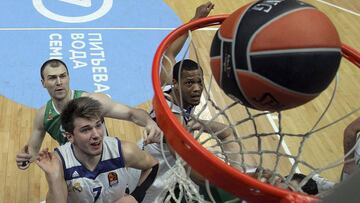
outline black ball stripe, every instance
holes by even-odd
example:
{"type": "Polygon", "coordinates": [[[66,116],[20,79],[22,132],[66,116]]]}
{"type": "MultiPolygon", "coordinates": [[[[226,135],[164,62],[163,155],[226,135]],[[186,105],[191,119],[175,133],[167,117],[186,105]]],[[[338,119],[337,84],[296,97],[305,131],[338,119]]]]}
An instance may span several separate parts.
{"type": "Polygon", "coordinates": [[[275,18],[279,16],[284,15],[284,13],[289,13],[295,10],[303,8],[313,8],[313,6],[294,0],[286,0],[281,2],[277,5],[272,7],[270,11],[268,12],[265,11],[267,7],[262,5],[267,5],[266,0],[258,2],[247,9],[244,14],[239,20],[237,27],[236,36],[232,50],[232,54],[237,57],[235,59],[236,63],[234,64],[236,68],[245,70],[249,70],[248,58],[248,48],[252,38],[256,35],[257,31],[259,30],[266,24],[275,18]],[[254,8],[261,8],[262,6],[265,10],[260,11],[254,8]]]}
{"type": "Polygon", "coordinates": [[[300,49],[295,52],[288,52],[284,51],[281,53],[266,53],[251,56],[251,60],[253,72],[254,72],[268,79],[276,84],[293,91],[300,93],[310,94],[319,93],[326,89],[337,72],[341,59],[341,54],[340,50],[330,49],[328,51],[324,50],[315,49],[312,51],[307,50],[302,53],[300,49]]]}

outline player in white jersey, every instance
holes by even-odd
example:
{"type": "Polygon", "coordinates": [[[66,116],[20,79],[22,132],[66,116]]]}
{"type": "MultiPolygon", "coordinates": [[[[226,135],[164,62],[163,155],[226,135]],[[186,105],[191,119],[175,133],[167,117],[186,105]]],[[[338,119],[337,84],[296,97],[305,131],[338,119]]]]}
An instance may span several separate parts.
{"type": "Polygon", "coordinates": [[[66,133],[68,143],[56,149],[54,153],[49,153],[47,149],[41,151],[36,162],[45,173],[49,187],[49,191],[47,197],[47,202],[135,202],[141,202],[147,190],[153,182],[156,176],[158,169],[158,163],[153,157],[138,148],[135,144],[124,141],[120,142],[117,138],[109,137],[104,137],[103,118],[101,104],[96,100],[86,97],[82,97],[73,100],[68,103],[61,114],[61,123],[66,133]],[[125,194],[126,185],[128,184],[128,179],[125,167],[131,167],[141,170],[141,175],[136,189],[129,195],[125,194]]]}
{"type": "MultiPolygon", "coordinates": [[[[191,116],[196,106],[199,104],[203,89],[203,72],[200,66],[195,61],[188,59],[183,60],[176,63],[175,57],[178,54],[186,40],[187,35],[185,34],[173,42],[169,47],[165,53],[166,58],[162,60],[163,66],[161,73],[161,83],[165,86],[163,89],[168,104],[174,114],[183,125],[192,128],[189,130],[199,130],[202,126],[191,119],[191,116]]],[[[174,154],[175,152],[165,144],[164,146],[165,157],[162,156],[160,144],[155,143],[144,146],[144,150],[148,152],[159,160],[159,172],[157,178],[153,184],[149,189],[144,199],[144,202],[152,202],[156,199],[161,202],[162,195],[166,195],[167,187],[172,180],[176,182],[176,178],[165,162],[166,160],[172,167],[175,162],[174,154]]],[[[232,130],[223,130],[226,126],[215,121],[209,123],[206,121],[199,121],[208,124],[204,130],[204,132],[220,132],[217,137],[222,141],[232,140],[232,130]]],[[[210,1],[201,5],[196,9],[196,13],[193,19],[195,19],[207,16],[214,6],[210,1]]],[[[239,151],[233,142],[225,145],[225,149],[229,150],[239,151]]],[[[201,183],[202,177],[194,173],[192,179],[201,183]]],[[[151,111],[150,115],[156,122],[155,113],[151,111]]]]}
{"type": "MultiPolygon", "coordinates": [[[[195,62],[189,59],[184,60],[176,63],[173,69],[173,85],[169,88],[164,89],[164,94],[168,101],[169,106],[175,115],[183,125],[192,128],[189,130],[199,130],[202,126],[191,119],[194,109],[200,102],[201,95],[203,90],[203,73],[201,67],[195,62]],[[179,80],[178,76],[182,77],[179,80]]],[[[159,160],[159,171],[158,176],[153,185],[148,190],[143,202],[154,202],[155,198],[161,199],[159,196],[165,195],[167,190],[167,186],[172,180],[176,182],[176,178],[164,161],[168,161],[171,167],[175,164],[174,152],[166,145],[164,145],[165,159],[164,158],[161,153],[160,144],[154,143],[155,144],[146,145],[143,149],[159,160]]],[[[238,151],[237,145],[232,142],[227,143],[228,140],[234,140],[232,132],[228,127],[225,131],[226,126],[215,121],[209,122],[200,120],[200,122],[209,124],[205,127],[204,132],[219,132],[217,136],[222,141],[224,141],[224,148],[229,151],[238,151]]],[[[192,176],[193,180],[198,181],[202,177],[196,176],[192,176]]],[[[154,111],[149,114],[156,121],[154,111]]],[[[231,160],[236,160],[233,156],[231,160]]]]}
{"type": "MultiPolygon", "coordinates": [[[[143,147],[144,151],[145,151],[152,155],[155,159],[159,160],[159,168],[157,177],[154,182],[148,190],[144,198],[143,203],[153,203],[157,199],[164,199],[167,192],[166,186],[173,180],[173,175],[169,169],[167,162],[170,166],[174,166],[176,160],[173,154],[168,148],[168,147],[165,143],[163,146],[164,157],[161,151],[161,145],[158,143],[149,144],[145,146],[142,146],[143,140],[140,140],[138,143],[139,147],[143,147]]],[[[164,95],[169,95],[166,97],[168,105],[170,106],[173,113],[179,115],[183,112],[180,107],[173,103],[170,98],[171,89],[170,85],[163,87],[164,95]]],[[[133,190],[134,186],[136,183],[140,174],[140,171],[136,170],[129,169],[129,173],[133,182],[129,185],[130,190],[133,190]]],[[[184,113],[183,118],[186,123],[189,120],[194,108],[188,109],[188,113],[184,113]]],[[[152,110],[150,113],[150,117],[156,120],[155,112],[152,110]]]]}

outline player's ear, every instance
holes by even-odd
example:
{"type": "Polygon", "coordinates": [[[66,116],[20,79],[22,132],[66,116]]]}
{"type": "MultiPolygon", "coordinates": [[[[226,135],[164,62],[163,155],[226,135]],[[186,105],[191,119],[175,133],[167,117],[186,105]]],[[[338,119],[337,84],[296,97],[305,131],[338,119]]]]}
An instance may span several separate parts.
{"type": "Polygon", "coordinates": [[[45,88],[44,79],[41,79],[42,86],[45,88]]]}
{"type": "Polygon", "coordinates": [[[74,139],[73,140],[74,135],[73,134],[68,132],[64,132],[64,136],[67,138],[70,143],[73,143],[74,139]]]}
{"type": "Polygon", "coordinates": [[[178,88],[178,84],[177,80],[173,79],[172,80],[172,85],[174,88],[178,88]]]}

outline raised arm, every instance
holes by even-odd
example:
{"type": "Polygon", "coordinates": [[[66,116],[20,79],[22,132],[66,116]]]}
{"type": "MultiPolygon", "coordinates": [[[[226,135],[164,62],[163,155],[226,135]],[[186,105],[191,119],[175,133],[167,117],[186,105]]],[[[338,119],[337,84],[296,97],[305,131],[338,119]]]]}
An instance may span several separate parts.
{"type": "MultiPolygon", "coordinates": [[[[223,148],[224,146],[224,151],[227,156],[229,160],[231,165],[237,168],[242,171],[243,170],[240,166],[241,161],[242,162],[240,154],[240,147],[233,132],[233,130],[226,125],[222,123],[216,121],[212,121],[210,122],[206,120],[202,120],[200,119],[197,121],[191,120],[188,124],[187,126],[193,131],[194,130],[198,130],[203,129],[204,132],[209,134],[216,135],[216,136],[222,143],[223,148]]],[[[248,157],[249,161],[256,163],[254,159],[250,157],[248,157]]]]}
{"type": "MultiPolygon", "coordinates": [[[[214,135],[215,134],[219,139],[224,147],[224,150],[231,164],[232,165],[242,171],[242,168],[238,166],[240,165],[241,158],[239,154],[239,145],[234,141],[235,137],[231,129],[226,126],[225,124],[215,121],[200,120],[196,121],[191,119],[186,125],[180,114],[174,113],[177,118],[182,124],[185,128],[189,128],[190,131],[193,131],[202,129],[206,133],[214,135]]],[[[192,180],[199,184],[203,184],[205,179],[202,175],[195,171],[191,169],[191,176],[192,180]]],[[[172,145],[167,144],[169,151],[175,156],[176,151],[170,146],[172,145]]],[[[185,165],[185,167],[188,171],[190,169],[188,165],[185,165]]]]}
{"type": "Polygon", "coordinates": [[[122,146],[123,154],[126,166],[129,167],[141,170],[141,173],[138,184],[134,191],[130,195],[134,197],[138,202],[142,201],[146,193],[147,189],[151,186],[155,179],[157,175],[158,167],[158,161],[150,155],[144,151],[140,150],[135,144],[130,142],[122,141],[122,146]]]}
{"type": "Polygon", "coordinates": [[[27,144],[26,144],[16,156],[16,160],[18,168],[23,170],[27,169],[32,161],[34,161],[40,149],[45,136],[46,131],[45,131],[43,123],[45,107],[42,107],[42,108],[38,110],[35,116],[32,132],[27,144]]]}
{"type": "MultiPolygon", "coordinates": [[[[360,117],[359,117],[347,126],[344,131],[343,143],[344,151],[344,155],[348,153],[353,148],[356,143],[357,139],[357,135],[360,131],[360,117]]],[[[352,161],[344,164],[343,173],[350,175],[355,170],[356,166],[354,161],[352,161]]],[[[354,153],[353,151],[350,155],[345,158],[345,161],[347,161],[354,158],[354,153]]]]}
{"type": "Polygon", "coordinates": [[[63,172],[63,168],[60,159],[56,153],[51,153],[47,150],[49,149],[45,149],[40,152],[39,153],[36,163],[44,172],[48,183],[49,190],[47,194],[46,202],[49,203],[66,203],[68,194],[63,172]]]}
{"type": "Polygon", "coordinates": [[[103,94],[95,93],[91,93],[93,94],[88,94],[83,96],[88,96],[99,101],[102,104],[104,112],[104,116],[107,117],[124,120],[130,121],[140,126],[145,127],[147,135],[144,139],[146,145],[147,144],[157,142],[159,142],[162,132],[155,122],[151,119],[148,113],[144,110],[127,106],[120,103],[115,102],[107,96],[103,94]]]}
{"type": "Polygon", "coordinates": [[[190,130],[201,130],[199,129],[203,128],[204,132],[211,134],[216,134],[218,138],[222,141],[226,140],[230,138],[233,138],[233,134],[231,129],[229,128],[224,124],[216,121],[212,121],[210,122],[207,120],[203,120],[199,119],[198,121],[192,120],[189,122],[187,126],[190,127],[190,130]]]}
{"type": "MultiPolygon", "coordinates": [[[[177,39],[169,46],[165,52],[165,57],[162,62],[162,66],[163,66],[160,73],[161,85],[171,84],[172,80],[172,69],[176,62],[176,57],[183,47],[185,43],[188,36],[188,32],[177,39]]],[[[214,4],[209,1],[209,2],[203,4],[198,7],[197,8],[194,16],[190,21],[205,17],[209,15],[210,11],[214,8],[214,4]]]]}

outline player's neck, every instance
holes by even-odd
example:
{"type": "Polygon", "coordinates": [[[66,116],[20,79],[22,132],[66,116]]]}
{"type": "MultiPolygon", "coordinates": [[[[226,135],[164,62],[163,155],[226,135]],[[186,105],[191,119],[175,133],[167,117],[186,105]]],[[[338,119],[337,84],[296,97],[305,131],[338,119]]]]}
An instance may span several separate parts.
{"type": "Polygon", "coordinates": [[[92,171],[94,171],[94,170],[98,164],[100,160],[101,156],[102,155],[99,155],[95,156],[87,156],[83,158],[85,160],[80,162],[89,170],[92,171]]]}
{"type": "Polygon", "coordinates": [[[63,108],[64,108],[67,103],[72,99],[72,91],[69,87],[69,89],[66,95],[63,99],[57,100],[59,99],[52,98],[52,101],[57,111],[61,113],[63,108]]]}
{"type": "Polygon", "coordinates": [[[75,146],[73,147],[74,151],[74,154],[75,156],[81,164],[89,170],[92,171],[95,169],[100,160],[101,156],[101,154],[95,156],[93,155],[86,154],[82,152],[75,146]]]}
{"type": "Polygon", "coordinates": [[[180,93],[178,91],[174,90],[171,93],[173,100],[174,104],[175,104],[181,108],[184,109],[186,109],[191,107],[190,105],[184,102],[182,104],[180,101],[180,93]]]}

